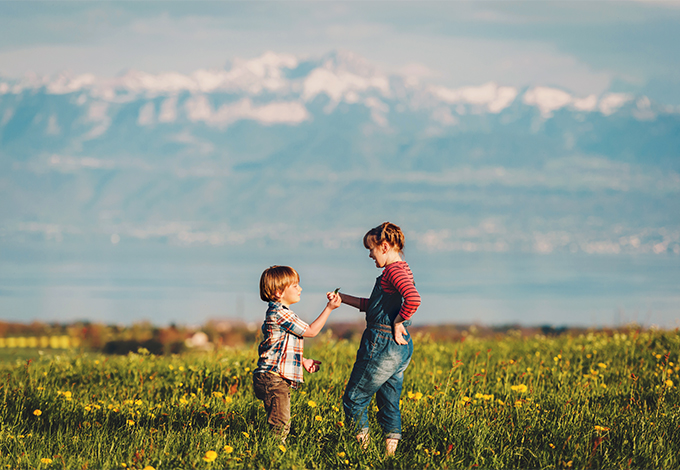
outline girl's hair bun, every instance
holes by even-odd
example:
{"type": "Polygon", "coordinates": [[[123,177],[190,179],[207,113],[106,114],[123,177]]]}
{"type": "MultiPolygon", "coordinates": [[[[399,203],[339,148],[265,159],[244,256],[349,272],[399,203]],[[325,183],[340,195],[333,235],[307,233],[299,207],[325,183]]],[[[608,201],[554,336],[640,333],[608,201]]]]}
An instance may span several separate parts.
{"type": "Polygon", "coordinates": [[[401,229],[396,225],[389,222],[385,222],[380,225],[368,231],[363,238],[363,243],[366,249],[370,249],[375,246],[381,244],[384,240],[390,245],[398,249],[398,251],[403,251],[405,238],[401,229]]]}

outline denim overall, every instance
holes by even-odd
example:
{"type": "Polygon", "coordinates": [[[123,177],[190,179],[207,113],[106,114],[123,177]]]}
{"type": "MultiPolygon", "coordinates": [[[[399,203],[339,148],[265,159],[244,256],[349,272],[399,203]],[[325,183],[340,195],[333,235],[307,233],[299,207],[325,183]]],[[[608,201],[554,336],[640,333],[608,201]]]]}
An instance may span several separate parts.
{"type": "MultiPolygon", "coordinates": [[[[367,409],[375,393],[378,408],[377,419],[386,438],[401,439],[401,418],[399,404],[402,388],[404,371],[410,362],[413,351],[413,343],[409,333],[406,337],[408,345],[397,345],[392,332],[392,323],[398,314],[402,304],[402,298],[398,291],[390,295],[382,290],[380,276],[377,280],[369,301],[366,313],[367,327],[363,334],[354,366],[343,397],[343,405],[347,421],[353,423],[357,434],[369,431],[367,409]]],[[[404,326],[410,325],[410,321],[404,321],[404,326]]]]}

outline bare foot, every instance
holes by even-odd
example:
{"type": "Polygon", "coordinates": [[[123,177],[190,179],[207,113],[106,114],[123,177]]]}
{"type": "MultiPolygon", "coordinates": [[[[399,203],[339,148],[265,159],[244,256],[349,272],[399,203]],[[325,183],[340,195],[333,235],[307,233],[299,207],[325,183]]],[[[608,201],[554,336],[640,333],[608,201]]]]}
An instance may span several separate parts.
{"type": "Polygon", "coordinates": [[[362,449],[365,450],[367,449],[369,442],[369,434],[368,432],[359,433],[356,437],[361,446],[362,449]]]}
{"type": "Polygon", "coordinates": [[[399,441],[398,439],[393,439],[390,438],[386,439],[386,456],[390,456],[394,455],[399,441]]]}

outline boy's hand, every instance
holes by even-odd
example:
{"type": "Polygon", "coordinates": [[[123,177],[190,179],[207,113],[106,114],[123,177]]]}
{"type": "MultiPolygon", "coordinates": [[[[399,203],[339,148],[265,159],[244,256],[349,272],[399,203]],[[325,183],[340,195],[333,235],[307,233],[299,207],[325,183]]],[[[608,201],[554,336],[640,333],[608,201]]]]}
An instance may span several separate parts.
{"type": "Polygon", "coordinates": [[[341,305],[342,301],[342,299],[339,293],[337,288],[334,292],[327,292],[328,303],[328,307],[332,309],[336,309],[337,308],[341,305]]]}
{"type": "Polygon", "coordinates": [[[394,324],[394,338],[396,342],[400,345],[405,345],[409,342],[405,339],[407,334],[406,330],[403,324],[404,323],[399,322],[394,324]]]}
{"type": "Polygon", "coordinates": [[[310,373],[314,373],[318,371],[320,369],[319,365],[321,364],[321,361],[310,359],[303,358],[302,363],[302,364],[306,371],[310,373]]]}

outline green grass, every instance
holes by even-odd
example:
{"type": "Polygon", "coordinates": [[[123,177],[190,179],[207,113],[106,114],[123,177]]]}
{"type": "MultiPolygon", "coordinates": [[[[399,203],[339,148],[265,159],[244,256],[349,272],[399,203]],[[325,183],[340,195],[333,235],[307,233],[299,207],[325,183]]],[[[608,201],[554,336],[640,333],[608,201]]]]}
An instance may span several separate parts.
{"type": "Polygon", "coordinates": [[[395,457],[384,457],[384,443],[374,417],[375,407],[370,408],[372,439],[368,449],[362,452],[343,420],[341,398],[358,344],[325,336],[306,349],[306,356],[323,361],[321,373],[306,376],[306,385],[292,396],[292,430],[284,448],[267,434],[265,411],[252,393],[251,372],[256,360],[256,347],[168,357],[133,354],[119,358],[92,354],[61,353],[51,356],[32,354],[30,364],[18,357],[0,365],[0,460],[6,468],[225,468],[527,468],[679,468],[680,404],[678,385],[680,338],[677,332],[630,332],[611,335],[600,333],[573,336],[521,338],[512,334],[490,340],[468,336],[464,342],[436,343],[417,336],[414,358],[406,373],[402,401],[403,438],[395,457]],[[214,463],[202,459],[209,450],[218,453],[214,463]]]}

